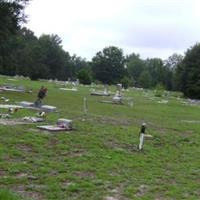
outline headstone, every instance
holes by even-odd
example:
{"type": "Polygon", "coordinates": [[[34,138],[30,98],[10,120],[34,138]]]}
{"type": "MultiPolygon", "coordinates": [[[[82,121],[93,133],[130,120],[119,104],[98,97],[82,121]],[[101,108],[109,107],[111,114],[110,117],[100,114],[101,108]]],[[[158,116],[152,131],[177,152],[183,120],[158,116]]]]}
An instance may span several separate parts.
{"type": "Polygon", "coordinates": [[[122,84],[118,83],[117,85],[117,89],[116,96],[122,96],[122,92],[121,94],[122,88],[122,84]]]}
{"type": "Polygon", "coordinates": [[[134,104],[133,101],[129,101],[128,103],[131,108],[132,108],[134,104]]]}
{"type": "Polygon", "coordinates": [[[114,96],[113,98],[113,102],[118,104],[122,104],[122,97],[118,96],[114,96]]]}
{"type": "Polygon", "coordinates": [[[104,85],[104,94],[108,94],[108,85],[104,85]]]}
{"type": "Polygon", "coordinates": [[[72,129],[72,120],[66,119],[60,118],[62,119],[58,119],[57,124],[57,126],[64,128],[72,129]]]}
{"type": "Polygon", "coordinates": [[[139,144],[139,150],[142,150],[143,148],[144,140],[144,136],[146,128],[146,123],[143,123],[140,130],[139,144]]]}
{"type": "Polygon", "coordinates": [[[145,133],[146,129],[146,123],[143,123],[141,127],[139,138],[139,147],[138,145],[139,150],[142,150],[143,148],[144,143],[144,139],[145,137],[148,138],[152,138],[152,135],[147,134],[145,133]]]}

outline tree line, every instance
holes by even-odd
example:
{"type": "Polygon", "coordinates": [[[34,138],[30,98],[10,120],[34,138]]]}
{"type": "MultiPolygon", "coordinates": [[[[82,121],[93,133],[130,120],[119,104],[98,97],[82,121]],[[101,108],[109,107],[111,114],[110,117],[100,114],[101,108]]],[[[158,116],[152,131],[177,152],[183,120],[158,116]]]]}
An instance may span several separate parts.
{"type": "Polygon", "coordinates": [[[51,79],[66,80],[70,79],[73,80],[78,78],[82,84],[89,84],[92,82],[100,82],[104,84],[111,84],[122,83],[124,87],[133,86],[147,88],[154,88],[160,86],[168,90],[175,90],[182,91],[186,96],[194,98],[200,98],[200,44],[198,43],[187,50],[184,56],[175,53],[165,60],[158,58],[154,58],[142,59],[139,54],[133,53],[129,55],[124,55],[123,51],[120,47],[110,46],[106,47],[95,54],[91,61],[89,61],[76,55],[72,55],[62,48],[62,39],[57,35],[44,34],[39,37],[34,36],[34,32],[20,25],[26,21],[26,17],[23,13],[25,7],[29,0],[20,0],[10,1],[0,0],[0,73],[6,75],[21,75],[30,77],[32,80],[43,79],[51,79]]]}

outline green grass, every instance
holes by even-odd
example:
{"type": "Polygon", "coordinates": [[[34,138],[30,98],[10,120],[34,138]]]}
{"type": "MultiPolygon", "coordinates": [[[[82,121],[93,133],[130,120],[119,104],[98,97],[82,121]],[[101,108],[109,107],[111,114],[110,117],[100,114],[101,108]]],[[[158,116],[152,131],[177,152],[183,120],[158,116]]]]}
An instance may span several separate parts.
{"type": "MultiPolygon", "coordinates": [[[[170,101],[166,104],[157,103],[163,98],[155,96],[153,91],[147,91],[150,97],[145,97],[145,92],[132,89],[123,93],[126,96],[132,98],[134,103],[133,107],[128,106],[127,101],[125,105],[116,105],[100,103],[99,101],[106,98],[90,96],[90,87],[78,86],[78,92],[59,90],[59,85],[45,81],[34,81],[19,79],[15,81],[11,81],[3,75],[0,79],[0,85],[5,83],[20,85],[33,89],[33,94],[25,93],[1,92],[0,95],[10,99],[10,103],[15,103],[23,100],[34,101],[39,88],[43,85],[48,88],[48,96],[43,100],[45,104],[56,106],[59,112],[47,114],[47,123],[54,124],[58,118],[67,118],[73,120],[74,131],[68,132],[50,133],[37,130],[36,124],[11,126],[0,125],[0,189],[0,199],[4,200],[33,199],[46,199],[50,200],[75,199],[87,200],[92,199],[97,200],[113,198],[114,199],[130,199],[143,200],[156,199],[162,200],[181,199],[196,200],[200,199],[200,163],[199,159],[200,151],[200,113],[200,106],[184,105],[172,95],[164,98],[170,101]],[[145,121],[148,127],[147,132],[153,135],[154,139],[146,141],[142,152],[137,152],[138,136],[141,124],[145,121]],[[87,97],[88,105],[88,113],[86,117],[83,113],[83,97],[87,97]],[[198,121],[195,123],[187,123],[182,120],[198,121]]],[[[22,109],[11,117],[20,118],[24,116],[35,116],[36,111],[22,109]]],[[[115,87],[110,87],[111,91],[115,92],[115,87]]],[[[2,112],[6,112],[5,108],[0,110],[2,112]]]]}

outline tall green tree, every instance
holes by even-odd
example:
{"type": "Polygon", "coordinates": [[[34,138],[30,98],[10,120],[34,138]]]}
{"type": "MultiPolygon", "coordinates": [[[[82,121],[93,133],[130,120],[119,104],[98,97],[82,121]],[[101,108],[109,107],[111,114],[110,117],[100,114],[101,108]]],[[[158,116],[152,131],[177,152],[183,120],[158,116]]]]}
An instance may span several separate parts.
{"type": "Polygon", "coordinates": [[[0,69],[1,73],[8,73],[5,71],[9,71],[9,70],[5,68],[8,66],[6,62],[9,61],[8,56],[7,58],[8,53],[9,55],[10,47],[8,43],[10,42],[9,40],[12,35],[16,33],[17,30],[19,30],[21,23],[25,22],[26,18],[26,17],[23,12],[25,7],[29,0],[15,0],[11,1],[7,0],[0,0],[0,69]]]}
{"type": "Polygon", "coordinates": [[[178,66],[180,65],[183,59],[183,56],[179,54],[175,53],[170,56],[169,56],[167,60],[164,61],[164,66],[165,70],[164,77],[164,84],[168,90],[178,90],[179,88],[178,78],[179,80],[179,74],[176,73],[177,71],[178,66]]]}
{"type": "Polygon", "coordinates": [[[198,43],[189,49],[188,49],[182,62],[182,63],[178,66],[176,74],[177,73],[179,77],[179,82],[180,88],[184,93],[187,97],[200,99],[200,43],[198,43]]]}
{"type": "Polygon", "coordinates": [[[159,58],[150,58],[152,59],[148,59],[145,61],[146,69],[147,70],[149,71],[153,79],[152,82],[152,86],[154,87],[158,84],[163,84],[164,76],[164,66],[163,61],[159,58]]]}
{"type": "Polygon", "coordinates": [[[145,88],[150,88],[152,85],[152,77],[149,71],[148,70],[144,70],[140,75],[138,81],[139,86],[145,88]]]}
{"type": "Polygon", "coordinates": [[[173,54],[172,55],[168,57],[168,59],[164,61],[165,66],[166,66],[171,69],[174,70],[176,69],[178,65],[182,62],[183,58],[184,57],[180,54],[175,53],[173,54]]]}
{"type": "Polygon", "coordinates": [[[125,62],[125,57],[124,57],[122,49],[118,49],[120,48],[113,46],[112,46],[104,48],[101,52],[98,52],[92,59],[92,70],[95,78],[105,84],[115,84],[119,82],[122,78],[124,76],[125,70],[124,66],[125,62]]]}
{"type": "Polygon", "coordinates": [[[62,42],[59,36],[55,35],[41,35],[38,42],[39,43],[41,54],[42,54],[41,59],[41,63],[48,67],[48,74],[47,78],[49,78],[56,79],[54,78],[66,80],[68,76],[66,75],[67,70],[65,70],[65,69],[69,63],[70,58],[69,54],[62,49],[61,42],[62,42]]]}
{"type": "Polygon", "coordinates": [[[75,55],[71,56],[71,61],[70,61],[72,65],[72,78],[75,78],[79,73],[79,72],[83,70],[90,74],[90,77],[92,73],[91,70],[91,66],[89,62],[87,61],[86,60],[86,59],[81,57],[74,54],[75,55]]]}
{"type": "Polygon", "coordinates": [[[131,79],[135,81],[135,85],[138,86],[139,86],[139,78],[141,74],[145,68],[145,64],[143,60],[141,59],[139,54],[131,53],[133,54],[128,55],[126,59],[127,70],[129,75],[131,78],[131,79]]]}

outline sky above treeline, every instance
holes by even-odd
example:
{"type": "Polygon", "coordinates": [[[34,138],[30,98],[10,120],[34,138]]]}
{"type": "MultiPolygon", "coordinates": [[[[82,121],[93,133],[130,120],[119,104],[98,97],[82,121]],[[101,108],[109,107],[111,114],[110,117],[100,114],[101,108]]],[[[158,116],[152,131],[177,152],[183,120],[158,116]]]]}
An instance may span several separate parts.
{"type": "Polygon", "coordinates": [[[57,34],[62,40],[62,45],[64,50],[68,51],[71,55],[75,54],[89,60],[105,47],[112,46],[116,46],[123,49],[124,54],[138,53],[143,58],[152,58],[157,57],[166,59],[174,53],[178,53],[184,55],[185,51],[196,43],[200,41],[200,0],[32,0],[27,7],[25,11],[28,16],[28,23],[25,25],[34,32],[37,37],[43,34],[57,34]]]}

